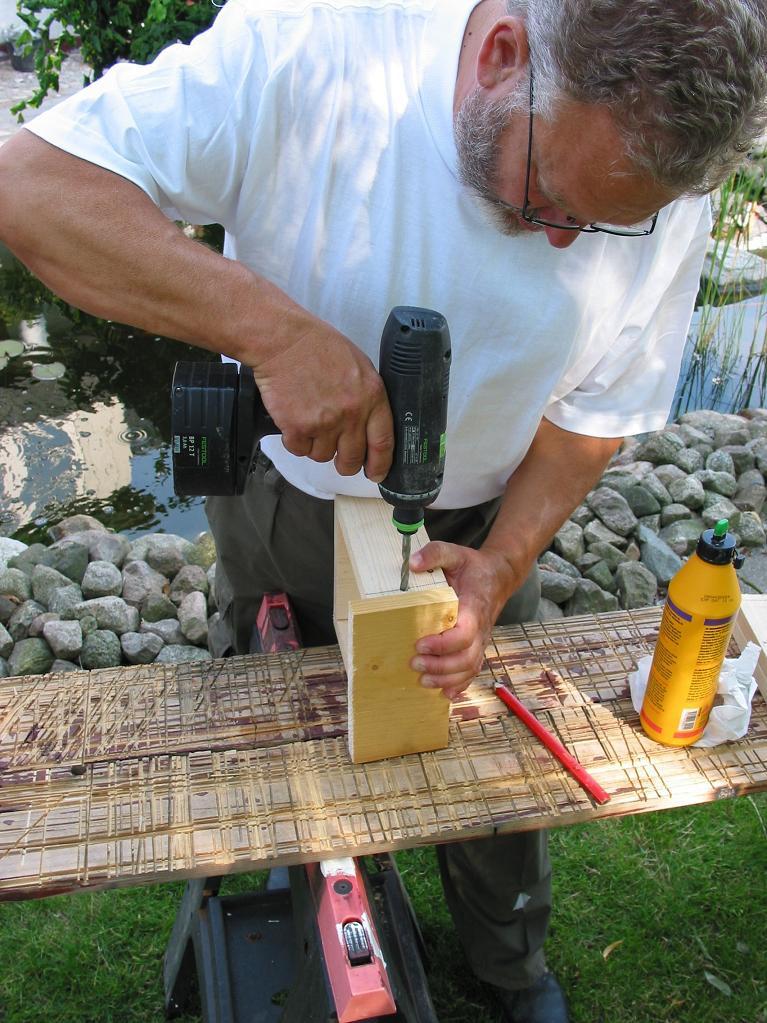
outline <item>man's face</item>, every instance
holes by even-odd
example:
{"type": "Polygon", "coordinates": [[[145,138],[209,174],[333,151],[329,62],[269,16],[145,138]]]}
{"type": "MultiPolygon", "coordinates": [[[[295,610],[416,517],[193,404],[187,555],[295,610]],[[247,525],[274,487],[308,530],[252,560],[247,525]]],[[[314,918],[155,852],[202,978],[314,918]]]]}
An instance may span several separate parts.
{"type": "MultiPolygon", "coordinates": [[[[611,117],[603,108],[565,101],[550,119],[535,115],[528,200],[536,216],[549,221],[586,225],[597,221],[628,227],[649,217],[673,198],[649,179],[634,172],[624,153],[624,146],[611,117]]],[[[462,181],[479,196],[499,230],[509,235],[544,231],[550,245],[563,249],[577,240],[580,232],[530,224],[520,216],[524,199],[529,130],[529,93],[525,84],[499,99],[489,100],[484,89],[477,87],[464,98],[455,117],[455,135],[462,181]]]]}

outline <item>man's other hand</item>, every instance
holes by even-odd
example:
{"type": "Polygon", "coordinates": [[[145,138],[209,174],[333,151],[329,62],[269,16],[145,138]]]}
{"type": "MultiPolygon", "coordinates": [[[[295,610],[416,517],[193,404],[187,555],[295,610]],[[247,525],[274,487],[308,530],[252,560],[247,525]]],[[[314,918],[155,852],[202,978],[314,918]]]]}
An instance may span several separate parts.
{"type": "Polygon", "coordinates": [[[411,661],[411,667],[421,674],[421,684],[430,688],[441,688],[446,698],[453,699],[465,689],[481,669],[496,618],[514,589],[509,562],[501,553],[490,549],[477,550],[440,541],[432,541],[411,556],[410,563],[411,571],[420,572],[441,568],[459,598],[458,618],[454,627],[441,634],[421,638],[416,644],[416,655],[411,661]]]}

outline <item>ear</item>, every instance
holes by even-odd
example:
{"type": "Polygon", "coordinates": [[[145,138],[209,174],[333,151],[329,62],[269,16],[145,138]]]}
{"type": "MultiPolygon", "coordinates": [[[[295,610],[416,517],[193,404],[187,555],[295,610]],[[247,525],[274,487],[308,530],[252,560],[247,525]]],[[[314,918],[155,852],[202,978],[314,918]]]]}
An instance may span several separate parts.
{"type": "Polygon", "coordinates": [[[529,55],[528,40],[524,23],[519,17],[507,16],[496,21],[488,31],[481,45],[477,59],[477,81],[480,86],[489,89],[516,81],[527,66],[529,55]]]}

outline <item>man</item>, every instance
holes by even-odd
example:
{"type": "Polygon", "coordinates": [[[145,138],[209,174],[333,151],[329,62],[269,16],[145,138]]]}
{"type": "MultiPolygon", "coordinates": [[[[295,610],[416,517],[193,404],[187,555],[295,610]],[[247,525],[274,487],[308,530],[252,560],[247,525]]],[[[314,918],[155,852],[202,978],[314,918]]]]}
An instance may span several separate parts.
{"type": "MultiPolygon", "coordinates": [[[[171,47],[148,69],[122,65],[81,95],[41,117],[0,152],[0,235],[35,272],[68,300],[85,309],[227,354],[250,365],[283,438],[266,438],[243,499],[211,499],[208,510],[218,545],[218,600],[231,649],[245,650],[260,593],[276,587],[291,594],[308,642],[331,640],[331,500],[336,493],[374,496],[392,458],[392,420],[375,364],[382,325],[393,304],[424,305],[446,314],[454,344],[444,490],[426,522],[434,542],[412,560],[415,571],[443,566],[461,601],[455,628],[419,642],[413,663],[424,684],[458,695],[478,670],[493,622],[529,618],[537,603],[535,558],[599,476],[623,435],[659,428],[665,423],[697,285],[709,224],[705,193],[722,178],[763,126],[767,75],[767,24],[763,8],[750,0],[480,0],[333,0],[229,1],[212,29],[188,47],[171,47]],[[225,225],[226,259],[184,238],[172,219],[225,225]]],[[[558,1023],[568,1017],[561,989],[546,967],[542,949],[550,907],[550,875],[544,832],[444,846],[438,852],[447,899],[474,972],[495,988],[509,1022],[558,1023]]]]}

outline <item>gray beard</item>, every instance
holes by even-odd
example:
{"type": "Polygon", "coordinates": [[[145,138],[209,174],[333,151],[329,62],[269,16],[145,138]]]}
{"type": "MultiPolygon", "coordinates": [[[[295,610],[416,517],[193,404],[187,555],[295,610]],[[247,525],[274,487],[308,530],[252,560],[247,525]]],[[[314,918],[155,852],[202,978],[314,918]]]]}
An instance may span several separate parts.
{"type": "Polygon", "coordinates": [[[508,125],[510,114],[520,108],[519,95],[515,94],[493,102],[488,102],[483,98],[481,89],[478,85],[461,103],[454,120],[454,136],[458,155],[459,175],[461,182],[470,189],[479,200],[481,206],[495,227],[503,234],[511,236],[527,233],[516,214],[509,210],[497,197],[496,188],[502,136],[508,125]]]}

